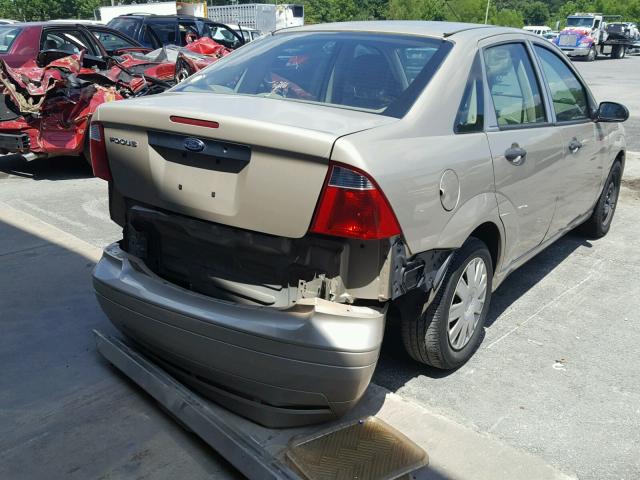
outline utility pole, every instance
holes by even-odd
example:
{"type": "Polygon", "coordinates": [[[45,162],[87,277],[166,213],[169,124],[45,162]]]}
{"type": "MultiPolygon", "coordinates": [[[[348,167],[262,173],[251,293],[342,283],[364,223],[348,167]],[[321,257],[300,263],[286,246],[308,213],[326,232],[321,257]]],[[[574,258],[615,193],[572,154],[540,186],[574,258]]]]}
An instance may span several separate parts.
{"type": "Polygon", "coordinates": [[[485,15],[485,19],[484,24],[486,25],[488,22],[488,17],[490,2],[490,0],[487,0],[487,3],[485,15]]]}

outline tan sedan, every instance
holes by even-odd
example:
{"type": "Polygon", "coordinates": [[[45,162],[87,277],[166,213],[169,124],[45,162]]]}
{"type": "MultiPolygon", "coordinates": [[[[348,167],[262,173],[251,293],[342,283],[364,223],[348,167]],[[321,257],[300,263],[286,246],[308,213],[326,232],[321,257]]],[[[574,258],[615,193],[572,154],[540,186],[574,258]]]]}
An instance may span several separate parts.
{"type": "Polygon", "coordinates": [[[123,240],[106,248],[94,274],[95,291],[105,312],[119,329],[176,376],[222,404],[265,425],[285,426],[326,420],[344,413],[362,396],[374,372],[390,306],[400,313],[399,327],[408,352],[415,360],[443,369],[457,368],[478,348],[492,293],[507,275],[575,226],[594,238],[605,235],[612,224],[625,157],[623,122],[629,114],[619,103],[597,104],[581,77],[558,49],[538,36],[515,29],[435,22],[365,22],[320,25],[290,29],[256,40],[162,95],[100,106],[91,123],[91,153],[95,174],[109,181],[111,218],[123,227],[123,240]]]}

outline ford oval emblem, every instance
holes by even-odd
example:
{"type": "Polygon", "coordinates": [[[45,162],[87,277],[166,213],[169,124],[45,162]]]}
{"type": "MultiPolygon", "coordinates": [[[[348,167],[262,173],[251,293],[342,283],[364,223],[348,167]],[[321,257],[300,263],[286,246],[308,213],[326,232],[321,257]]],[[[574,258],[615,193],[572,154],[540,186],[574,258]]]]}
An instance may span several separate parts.
{"type": "Polygon", "coordinates": [[[184,145],[185,149],[186,149],[193,152],[200,152],[204,150],[206,145],[203,141],[197,138],[191,137],[184,139],[184,145]]]}

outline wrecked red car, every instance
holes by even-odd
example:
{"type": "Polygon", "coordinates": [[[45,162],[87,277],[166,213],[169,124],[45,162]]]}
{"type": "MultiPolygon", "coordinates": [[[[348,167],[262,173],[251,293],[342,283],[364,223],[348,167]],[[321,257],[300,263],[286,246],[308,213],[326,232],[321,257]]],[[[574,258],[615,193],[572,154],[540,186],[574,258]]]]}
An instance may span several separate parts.
{"type": "Polygon", "coordinates": [[[196,40],[186,47],[165,48],[153,52],[121,33],[103,26],[47,22],[0,26],[0,86],[3,95],[0,104],[0,154],[15,153],[27,159],[49,156],[88,154],[86,133],[91,115],[99,105],[105,102],[158,93],[170,88],[175,82],[226,55],[231,51],[208,38],[196,40]],[[177,76],[176,62],[183,66],[177,76]]]}

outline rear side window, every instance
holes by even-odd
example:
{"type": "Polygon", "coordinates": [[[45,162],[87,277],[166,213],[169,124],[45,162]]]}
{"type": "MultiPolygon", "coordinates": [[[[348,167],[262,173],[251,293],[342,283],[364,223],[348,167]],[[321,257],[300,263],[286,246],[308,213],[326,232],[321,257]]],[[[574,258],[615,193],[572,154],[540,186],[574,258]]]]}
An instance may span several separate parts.
{"type": "Polygon", "coordinates": [[[528,54],[524,45],[519,43],[500,45],[484,49],[484,56],[487,80],[496,114],[498,125],[502,127],[517,126],[547,122],[539,86],[528,54]]]}
{"type": "Polygon", "coordinates": [[[303,101],[368,111],[396,117],[402,117],[412,105],[444,59],[452,46],[449,42],[437,39],[383,34],[323,32],[280,34],[263,38],[251,48],[241,49],[219,60],[207,69],[175,87],[174,91],[198,91],[267,97],[282,100],[303,101]]]}
{"type": "Polygon", "coordinates": [[[0,53],[5,53],[9,51],[13,43],[22,30],[21,28],[12,26],[0,26],[0,53]]]}
{"type": "Polygon", "coordinates": [[[550,89],[553,106],[557,121],[561,122],[570,121],[584,120],[589,118],[589,106],[585,89],[583,85],[565,63],[552,52],[543,47],[535,46],[535,50],[541,62],[543,72],[550,89]]]}
{"type": "Polygon", "coordinates": [[[113,19],[106,25],[109,27],[119,31],[135,39],[137,28],[141,21],[135,18],[118,17],[118,18],[113,19]]]}
{"type": "Polygon", "coordinates": [[[457,115],[454,129],[456,133],[482,132],[484,129],[484,103],[483,99],[484,95],[483,87],[482,70],[479,55],[476,55],[471,70],[457,115]]]}

